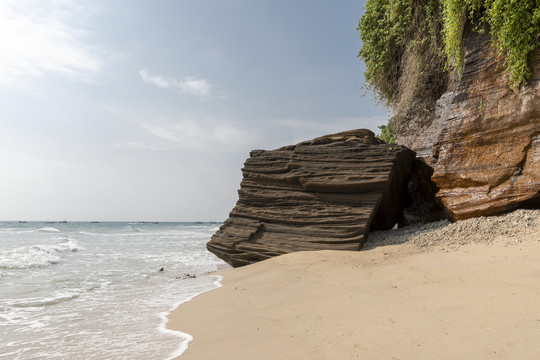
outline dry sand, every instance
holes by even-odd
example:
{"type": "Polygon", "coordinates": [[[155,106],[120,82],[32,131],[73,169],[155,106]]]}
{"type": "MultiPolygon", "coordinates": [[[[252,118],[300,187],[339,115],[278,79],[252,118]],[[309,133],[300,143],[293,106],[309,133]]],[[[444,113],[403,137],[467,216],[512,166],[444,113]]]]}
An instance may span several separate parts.
{"type": "Polygon", "coordinates": [[[540,359],[540,211],[520,210],[505,216],[467,220],[451,224],[444,222],[371,234],[363,252],[341,252],[329,251],[293,253],[241,268],[222,272],[224,286],[196,297],[193,301],[183,304],[171,315],[168,327],[192,334],[194,339],[180,359],[236,359],[402,359],[540,359]]]}

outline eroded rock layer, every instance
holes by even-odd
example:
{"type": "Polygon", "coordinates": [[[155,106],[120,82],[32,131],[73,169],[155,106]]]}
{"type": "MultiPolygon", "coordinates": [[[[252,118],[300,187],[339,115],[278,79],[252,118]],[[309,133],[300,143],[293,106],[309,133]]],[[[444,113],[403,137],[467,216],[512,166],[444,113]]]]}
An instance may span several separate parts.
{"type": "Polygon", "coordinates": [[[358,250],[362,245],[371,227],[378,229],[389,229],[400,219],[403,206],[402,187],[410,173],[415,154],[404,147],[386,144],[378,140],[370,130],[354,130],[323,137],[270,151],[258,150],[252,151],[243,169],[243,178],[239,192],[239,200],[224,224],[207,245],[208,250],[235,267],[245,265],[271,257],[295,251],[328,249],[339,250],[358,250]]]}
{"type": "Polygon", "coordinates": [[[515,91],[510,89],[507,74],[502,67],[503,59],[498,59],[492,44],[489,29],[480,34],[474,31],[475,26],[468,23],[464,38],[464,65],[461,79],[455,75],[450,79],[447,91],[437,100],[434,113],[427,112],[398,129],[397,140],[399,144],[409,147],[435,169],[432,179],[440,190],[438,196],[447,209],[449,215],[455,220],[501,214],[519,207],[531,207],[540,208],[540,48],[533,52],[530,57],[532,76],[528,84],[515,91]]]}
{"type": "Polygon", "coordinates": [[[449,92],[445,96],[451,99],[446,105],[445,117],[435,122],[439,133],[433,152],[435,164],[433,180],[440,189],[438,196],[447,208],[451,216],[456,220],[479,216],[500,214],[525,205],[540,206],[540,51],[536,51],[531,58],[533,66],[533,76],[529,84],[515,92],[509,89],[507,75],[500,68],[488,35],[471,34],[466,40],[465,60],[462,78],[454,91],[449,92]]]}

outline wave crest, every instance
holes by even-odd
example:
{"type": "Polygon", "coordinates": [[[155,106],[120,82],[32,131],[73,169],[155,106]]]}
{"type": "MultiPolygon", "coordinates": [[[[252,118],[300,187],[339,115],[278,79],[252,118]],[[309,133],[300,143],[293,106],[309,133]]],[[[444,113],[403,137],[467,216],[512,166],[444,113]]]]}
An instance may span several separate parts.
{"type": "Polygon", "coordinates": [[[61,231],[60,230],[53,227],[44,227],[39,229],[38,229],[35,231],[44,232],[52,232],[56,233],[61,231]]]}
{"type": "Polygon", "coordinates": [[[11,269],[21,269],[37,267],[42,267],[59,263],[61,259],[62,254],[79,251],[83,249],[73,238],[59,238],[60,242],[58,244],[50,245],[34,245],[17,248],[0,252],[0,268],[11,269]]]}
{"type": "Polygon", "coordinates": [[[34,298],[18,299],[10,302],[9,305],[18,308],[38,307],[55,305],[63,302],[78,298],[81,294],[80,291],[66,291],[64,292],[55,293],[53,296],[45,298],[34,298]]]}

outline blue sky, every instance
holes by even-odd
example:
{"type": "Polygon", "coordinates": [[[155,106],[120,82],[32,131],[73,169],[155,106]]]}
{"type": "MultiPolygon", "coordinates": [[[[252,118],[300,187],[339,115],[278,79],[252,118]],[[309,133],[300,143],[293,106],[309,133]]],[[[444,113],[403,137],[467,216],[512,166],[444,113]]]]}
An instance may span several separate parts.
{"type": "Polygon", "coordinates": [[[0,199],[0,220],[92,220],[223,221],[235,204],[241,176],[241,168],[251,149],[272,149],[329,133],[358,128],[377,129],[389,116],[387,110],[373,102],[371,94],[363,95],[363,64],[356,56],[361,44],[356,28],[365,1],[279,0],[109,0],[105,1],[31,0],[0,0],[0,155],[0,199]]]}

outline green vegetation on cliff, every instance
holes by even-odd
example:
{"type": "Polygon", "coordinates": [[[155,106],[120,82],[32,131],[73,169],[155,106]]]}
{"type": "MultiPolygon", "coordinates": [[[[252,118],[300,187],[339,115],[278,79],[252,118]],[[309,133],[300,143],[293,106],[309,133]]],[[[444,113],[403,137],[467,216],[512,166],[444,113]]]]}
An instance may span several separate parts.
{"type": "Polygon", "coordinates": [[[391,117],[388,121],[387,125],[382,125],[377,127],[381,130],[381,132],[377,137],[382,140],[389,144],[395,144],[396,137],[395,134],[395,118],[391,117]]]}
{"type": "Polygon", "coordinates": [[[368,0],[358,27],[363,44],[359,54],[366,64],[366,81],[374,89],[381,100],[396,107],[410,105],[411,96],[420,97],[436,98],[444,87],[447,77],[447,70],[460,72],[463,62],[463,32],[467,23],[475,24],[477,32],[489,29],[493,44],[502,61],[502,65],[509,74],[511,87],[516,88],[525,83],[530,75],[530,69],[527,63],[529,53],[538,46],[540,39],[540,0],[368,0]]]}
{"type": "Polygon", "coordinates": [[[366,66],[365,76],[368,85],[373,88],[379,99],[387,105],[392,106],[396,115],[393,123],[386,126],[395,131],[410,118],[433,113],[435,101],[441,96],[446,87],[448,75],[445,71],[445,63],[442,21],[442,9],[438,0],[368,0],[358,27],[363,44],[359,56],[364,59],[366,66]]]}
{"type": "Polygon", "coordinates": [[[536,0],[443,0],[443,15],[442,19],[444,26],[443,32],[444,36],[445,50],[448,60],[455,68],[460,69],[463,63],[462,54],[462,36],[464,25],[467,20],[479,24],[478,29],[483,29],[487,24],[498,54],[503,60],[503,65],[509,74],[511,87],[516,88],[525,83],[531,74],[527,61],[528,54],[537,47],[540,39],[540,1],[536,0]]]}

